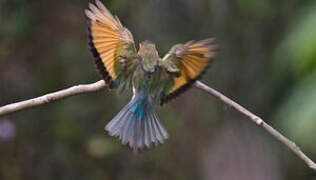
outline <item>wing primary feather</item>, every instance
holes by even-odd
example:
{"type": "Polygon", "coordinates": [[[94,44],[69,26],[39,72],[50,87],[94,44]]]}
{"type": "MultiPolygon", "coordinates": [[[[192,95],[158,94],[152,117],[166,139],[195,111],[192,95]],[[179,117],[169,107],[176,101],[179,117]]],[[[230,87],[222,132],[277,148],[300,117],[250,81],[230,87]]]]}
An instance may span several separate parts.
{"type": "Polygon", "coordinates": [[[96,20],[96,18],[94,14],[90,11],[89,10],[85,10],[85,13],[88,18],[94,21],[96,20]]]}
{"type": "Polygon", "coordinates": [[[96,3],[100,10],[103,12],[105,16],[111,19],[112,23],[116,23],[114,22],[113,21],[113,16],[112,15],[106,7],[98,0],[96,0],[96,3]]]}

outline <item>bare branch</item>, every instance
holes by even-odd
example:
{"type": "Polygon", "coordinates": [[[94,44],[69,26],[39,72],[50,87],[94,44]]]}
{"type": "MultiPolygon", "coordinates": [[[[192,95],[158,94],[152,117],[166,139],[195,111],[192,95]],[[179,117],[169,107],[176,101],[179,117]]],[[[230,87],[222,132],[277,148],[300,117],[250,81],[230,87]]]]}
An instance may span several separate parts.
{"type": "MultiPolygon", "coordinates": [[[[259,117],[249,111],[237,103],[222,94],[199,81],[198,80],[195,84],[196,87],[207,92],[212,95],[216,97],[229,106],[235,109],[246,116],[260,127],[264,129],[293,151],[296,155],[304,161],[311,169],[316,170],[316,165],[309,157],[304,154],[296,144],[288,139],[276,130],[266,123],[259,117]]],[[[6,105],[0,108],[0,116],[23,110],[55,101],[61,99],[72,96],[85,93],[98,91],[105,88],[105,84],[103,80],[97,82],[92,84],[74,86],[67,89],[48,94],[40,97],[11,104],[6,105]]]]}
{"type": "Polygon", "coordinates": [[[32,99],[27,100],[19,102],[6,105],[2,107],[0,107],[0,116],[8,114],[19,111],[38,106],[55,101],[61,99],[72,96],[84,93],[93,92],[100,90],[104,88],[105,88],[105,84],[103,80],[101,80],[95,83],[84,85],[78,85],[62,90],[32,99]]]}
{"type": "Polygon", "coordinates": [[[207,92],[212,95],[216,97],[229,106],[235,109],[241,113],[245,115],[251,120],[259,126],[263,128],[293,151],[296,155],[304,161],[311,169],[316,170],[316,164],[306,155],[305,155],[295,143],[288,139],[279,132],[262,120],[262,119],[246,109],[237,103],[225,96],[219,92],[211,88],[203,83],[199,81],[198,80],[195,84],[196,87],[207,92]]]}

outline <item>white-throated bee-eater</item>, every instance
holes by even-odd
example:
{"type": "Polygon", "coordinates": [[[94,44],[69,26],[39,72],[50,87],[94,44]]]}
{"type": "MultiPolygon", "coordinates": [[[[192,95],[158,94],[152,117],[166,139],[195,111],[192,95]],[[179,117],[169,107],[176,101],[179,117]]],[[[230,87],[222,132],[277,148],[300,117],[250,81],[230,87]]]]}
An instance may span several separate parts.
{"type": "Polygon", "coordinates": [[[153,108],[153,103],[155,102],[161,105],[180,94],[190,87],[198,79],[199,79],[208,66],[211,58],[214,57],[214,50],[213,39],[207,39],[199,41],[190,41],[184,44],[175,44],[163,58],[160,58],[155,46],[151,41],[140,42],[138,51],[137,51],[132,34],[129,30],[122,25],[118,17],[112,15],[100,1],[96,0],[95,5],[90,3],[89,10],[84,11],[88,18],[89,44],[94,57],[96,65],[108,88],[122,90],[128,89],[133,91],[133,96],[130,102],[106,125],[105,129],[112,136],[118,136],[121,140],[123,144],[128,144],[134,150],[141,149],[145,146],[149,148],[152,144],[156,145],[163,142],[168,138],[168,134],[160,122],[153,108]]]}

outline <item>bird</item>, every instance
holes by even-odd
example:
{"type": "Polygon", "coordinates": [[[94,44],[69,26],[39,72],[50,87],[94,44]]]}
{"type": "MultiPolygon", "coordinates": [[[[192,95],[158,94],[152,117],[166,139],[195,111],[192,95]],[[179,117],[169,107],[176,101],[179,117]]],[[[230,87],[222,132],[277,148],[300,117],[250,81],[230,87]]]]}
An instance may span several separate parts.
{"type": "Polygon", "coordinates": [[[150,148],[155,145],[162,144],[167,140],[168,134],[154,110],[153,104],[158,104],[163,105],[189,89],[204,73],[209,66],[210,60],[214,58],[215,54],[215,47],[214,38],[210,38],[197,41],[190,41],[173,45],[166,55],[161,58],[158,53],[156,46],[153,42],[146,40],[140,43],[137,51],[135,43],[132,33],[127,28],[123,26],[118,17],[113,15],[100,0],[96,0],[95,3],[89,3],[89,8],[84,11],[88,21],[88,43],[93,56],[97,68],[108,89],[114,89],[120,92],[125,91],[132,91],[133,95],[128,104],[105,126],[105,130],[112,136],[118,137],[125,146],[127,143],[130,148],[136,151],[145,147],[150,148]]]}

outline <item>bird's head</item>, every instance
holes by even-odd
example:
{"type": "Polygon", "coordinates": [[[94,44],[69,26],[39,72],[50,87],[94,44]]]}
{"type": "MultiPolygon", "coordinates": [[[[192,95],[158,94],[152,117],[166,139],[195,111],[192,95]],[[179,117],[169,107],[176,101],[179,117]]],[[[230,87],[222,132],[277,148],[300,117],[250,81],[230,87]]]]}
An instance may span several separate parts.
{"type": "Polygon", "coordinates": [[[156,47],[154,43],[150,41],[147,40],[142,42],[139,45],[139,50],[138,54],[143,57],[150,57],[148,56],[155,58],[159,58],[158,51],[157,52],[156,47]]]}
{"type": "Polygon", "coordinates": [[[140,42],[138,54],[142,59],[142,64],[145,71],[150,72],[154,72],[155,68],[156,67],[158,62],[160,58],[156,49],[155,44],[149,41],[145,41],[141,43],[140,42]]]}

